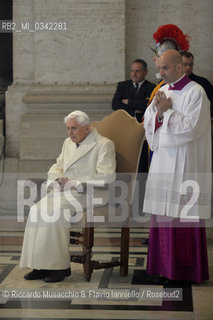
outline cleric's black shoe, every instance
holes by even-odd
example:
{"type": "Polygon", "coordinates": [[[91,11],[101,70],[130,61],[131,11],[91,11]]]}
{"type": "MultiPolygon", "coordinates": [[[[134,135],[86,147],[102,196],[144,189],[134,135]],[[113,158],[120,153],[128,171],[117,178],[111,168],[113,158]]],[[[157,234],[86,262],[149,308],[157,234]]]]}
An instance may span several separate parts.
{"type": "Polygon", "coordinates": [[[33,269],[32,271],[24,275],[24,279],[27,280],[33,280],[44,279],[50,271],[51,270],[43,270],[33,269]]]}
{"type": "Polygon", "coordinates": [[[162,281],[163,285],[167,286],[176,287],[185,287],[191,285],[192,282],[187,280],[173,280],[163,277],[162,276],[162,281]]]}
{"type": "Polygon", "coordinates": [[[44,279],[44,281],[49,283],[50,282],[59,282],[63,280],[64,280],[64,278],[71,275],[71,270],[69,267],[68,269],[58,270],[52,270],[44,279]]]}

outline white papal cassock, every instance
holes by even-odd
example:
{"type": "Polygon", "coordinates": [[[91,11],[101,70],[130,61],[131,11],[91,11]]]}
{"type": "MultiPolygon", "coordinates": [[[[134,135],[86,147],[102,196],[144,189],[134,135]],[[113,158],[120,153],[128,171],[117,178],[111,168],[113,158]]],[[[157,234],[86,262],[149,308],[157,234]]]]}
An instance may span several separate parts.
{"type": "MultiPolygon", "coordinates": [[[[31,207],[26,226],[20,263],[20,267],[27,267],[37,269],[48,269],[52,270],[65,269],[70,266],[69,246],[70,232],[70,218],[78,220],[82,208],[86,208],[88,200],[86,194],[68,190],[67,192],[51,191],[37,203],[31,207]]],[[[47,188],[56,179],[60,177],[66,177],[72,182],[77,182],[85,183],[89,181],[102,181],[105,183],[109,183],[115,180],[115,171],[116,167],[115,156],[115,150],[113,142],[106,138],[99,135],[95,128],[91,130],[87,137],[81,142],[79,148],[69,137],[64,142],[61,153],[56,162],[50,169],[48,173],[48,177],[47,188]]],[[[102,205],[106,204],[108,200],[108,193],[100,188],[95,197],[102,198],[102,205]]]]}

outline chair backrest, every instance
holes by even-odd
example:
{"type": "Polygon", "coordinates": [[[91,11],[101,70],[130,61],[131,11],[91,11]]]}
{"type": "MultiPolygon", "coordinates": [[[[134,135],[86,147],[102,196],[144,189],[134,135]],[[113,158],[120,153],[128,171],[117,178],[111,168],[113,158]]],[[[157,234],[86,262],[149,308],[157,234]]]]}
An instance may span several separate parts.
{"type": "Polygon", "coordinates": [[[142,123],[138,123],[135,118],[131,117],[126,111],[122,110],[117,110],[104,118],[100,121],[93,122],[91,126],[96,128],[100,134],[108,138],[113,141],[115,145],[116,155],[116,160],[117,166],[116,171],[123,173],[132,173],[135,181],[138,169],[142,146],[145,139],[145,131],[142,123]]]}

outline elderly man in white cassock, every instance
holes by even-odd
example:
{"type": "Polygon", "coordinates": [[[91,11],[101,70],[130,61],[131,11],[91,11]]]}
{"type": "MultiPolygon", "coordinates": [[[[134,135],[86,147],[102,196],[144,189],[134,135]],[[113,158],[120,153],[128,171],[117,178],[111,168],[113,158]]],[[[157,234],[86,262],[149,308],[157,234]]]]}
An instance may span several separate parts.
{"type": "Polygon", "coordinates": [[[184,73],[180,54],[175,50],[166,50],[157,60],[156,63],[160,74],[166,84],[160,89],[146,111],[144,123],[146,137],[150,147],[154,152],[147,181],[143,212],[152,213],[147,264],[147,273],[155,275],[161,275],[166,282],[174,281],[185,281],[200,282],[209,278],[205,228],[205,219],[209,219],[211,214],[211,135],[210,112],[210,103],[203,88],[198,84],[188,78],[184,73]]]}
{"type": "Polygon", "coordinates": [[[49,170],[48,175],[47,187],[50,192],[37,203],[32,206],[28,218],[25,231],[22,252],[21,256],[20,267],[26,267],[34,269],[23,277],[27,280],[43,279],[46,282],[57,282],[62,280],[67,276],[71,275],[69,249],[70,229],[72,221],[77,221],[79,217],[82,217],[82,211],[87,207],[88,201],[87,193],[83,192],[83,186],[90,181],[96,182],[101,184],[95,196],[96,198],[100,198],[101,205],[105,205],[108,201],[108,193],[102,186],[115,180],[115,172],[116,166],[114,145],[112,141],[100,135],[95,128],[90,128],[90,119],[86,113],[79,111],[74,111],[64,118],[69,137],[64,142],[61,153],[56,162],[49,170]]]}

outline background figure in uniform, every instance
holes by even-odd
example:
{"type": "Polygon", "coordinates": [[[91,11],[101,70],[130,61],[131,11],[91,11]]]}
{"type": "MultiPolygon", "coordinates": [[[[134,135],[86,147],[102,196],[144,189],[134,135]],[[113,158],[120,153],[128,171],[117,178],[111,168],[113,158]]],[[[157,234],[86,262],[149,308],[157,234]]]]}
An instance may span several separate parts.
{"type": "Polygon", "coordinates": [[[213,117],[213,87],[211,83],[205,78],[197,75],[193,73],[194,59],[194,57],[192,53],[190,52],[185,52],[185,51],[181,53],[183,62],[183,69],[186,75],[192,80],[200,84],[204,89],[211,104],[210,111],[211,109],[211,117],[213,117]]]}
{"type": "Polygon", "coordinates": [[[160,74],[166,84],[157,92],[154,99],[147,109],[144,116],[144,124],[146,136],[150,149],[154,151],[148,176],[144,202],[144,212],[152,213],[147,262],[147,272],[154,275],[158,274],[170,280],[184,280],[199,282],[209,279],[205,228],[204,219],[209,219],[211,215],[211,136],[210,103],[204,90],[201,86],[184,75],[181,55],[176,51],[171,49],[164,52],[156,61],[160,74]],[[194,196],[198,196],[197,201],[190,207],[187,203],[194,196]],[[183,208],[187,209],[187,213],[183,214],[183,208]],[[185,191],[183,186],[187,186],[185,191]],[[185,222],[180,219],[185,218],[185,222]]]}
{"type": "MultiPolygon", "coordinates": [[[[151,48],[154,52],[155,53],[155,57],[153,59],[156,66],[156,64],[157,58],[161,56],[166,50],[173,49],[178,51],[179,52],[187,51],[189,48],[189,37],[187,34],[183,34],[182,30],[177,26],[173,24],[165,24],[167,25],[163,25],[159,26],[155,33],[153,34],[153,38],[155,41],[155,48],[151,48]]],[[[156,93],[164,84],[164,82],[161,78],[159,74],[156,74],[157,78],[159,81],[158,85],[156,86],[152,92],[149,101],[150,104],[156,93]]]]}
{"type": "MultiPolygon", "coordinates": [[[[112,141],[100,135],[95,128],[90,128],[90,119],[86,113],[79,111],[74,111],[64,118],[69,137],[64,142],[61,153],[56,162],[49,170],[48,175],[47,187],[51,191],[37,203],[31,207],[26,226],[20,263],[20,267],[26,267],[34,269],[23,277],[27,280],[44,279],[45,282],[57,282],[62,280],[71,274],[69,249],[70,243],[70,232],[71,224],[77,219],[76,223],[83,214],[83,209],[88,208],[88,197],[83,187],[90,181],[102,182],[102,184],[113,182],[115,179],[115,172],[116,166],[114,145],[112,141]]],[[[100,198],[104,206],[108,201],[109,193],[101,187],[94,189],[94,198],[100,198]]]]}
{"type": "Polygon", "coordinates": [[[140,59],[136,59],[131,65],[131,80],[123,81],[118,83],[114,96],[112,100],[112,109],[115,110],[122,109],[128,112],[131,116],[136,117],[139,122],[141,122],[143,116],[147,106],[148,100],[153,89],[155,85],[145,79],[148,72],[147,65],[145,61],[140,59]]]}

